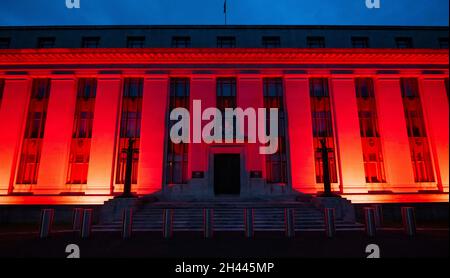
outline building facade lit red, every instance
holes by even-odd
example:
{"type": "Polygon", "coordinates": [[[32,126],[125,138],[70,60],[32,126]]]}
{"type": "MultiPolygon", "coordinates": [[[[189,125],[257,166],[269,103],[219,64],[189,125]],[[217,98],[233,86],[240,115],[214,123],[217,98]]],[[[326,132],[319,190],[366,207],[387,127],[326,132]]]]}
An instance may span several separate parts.
{"type": "MultiPolygon", "coordinates": [[[[130,35],[125,36],[129,29],[73,28],[36,29],[2,28],[0,34],[4,47],[0,51],[0,203],[62,202],[82,203],[101,202],[123,191],[126,150],[130,138],[134,139],[132,191],[140,195],[159,194],[169,197],[213,198],[224,194],[239,197],[292,195],[297,192],[312,194],[323,191],[323,170],[319,147],[321,139],[325,139],[329,151],[330,175],[333,190],[356,202],[385,201],[448,201],[449,177],[449,109],[448,86],[448,28],[405,28],[361,27],[357,28],[269,27],[204,27],[131,28],[130,35]],[[269,155],[259,154],[260,143],[214,143],[196,142],[176,144],[169,140],[169,131],[174,122],[169,119],[170,111],[179,106],[193,112],[193,100],[201,100],[203,108],[279,108],[278,152],[269,155]],[[202,30],[212,35],[212,46],[196,44],[195,39],[202,30]],[[113,41],[126,40],[126,44],[102,44],[103,36],[108,37],[116,29],[123,37],[116,36],[113,41]],[[169,41],[170,45],[148,45],[148,40],[169,41]],[[254,44],[248,43],[247,32],[252,33],[254,44]],[[159,29],[158,38],[147,33],[159,29]],[[63,43],[57,41],[62,33],[63,43]]],[[[201,41],[208,41],[208,35],[202,35],[201,41]]]]}

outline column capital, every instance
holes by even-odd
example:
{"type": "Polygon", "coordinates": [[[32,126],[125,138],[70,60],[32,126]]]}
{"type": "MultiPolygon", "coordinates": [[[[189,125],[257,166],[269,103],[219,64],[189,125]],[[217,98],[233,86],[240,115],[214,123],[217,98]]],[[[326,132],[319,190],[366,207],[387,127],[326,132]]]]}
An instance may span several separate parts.
{"type": "Polygon", "coordinates": [[[169,75],[167,74],[146,74],[142,77],[144,77],[144,80],[149,81],[156,81],[167,80],[169,79],[169,75]]]}
{"type": "Polygon", "coordinates": [[[6,72],[2,74],[0,74],[0,78],[5,80],[6,81],[13,81],[17,80],[21,81],[28,80],[32,80],[32,77],[27,73],[29,72],[19,71],[16,71],[12,72],[6,72]]]}
{"type": "Polygon", "coordinates": [[[194,73],[190,74],[191,81],[204,81],[215,80],[217,76],[211,73],[212,74],[204,73],[194,73]]]}
{"type": "Polygon", "coordinates": [[[308,79],[308,75],[305,73],[300,73],[296,74],[285,74],[283,75],[283,79],[286,81],[299,81],[306,80],[308,79]]]}
{"type": "Polygon", "coordinates": [[[59,74],[53,74],[50,76],[48,77],[50,78],[52,82],[57,81],[73,80],[74,82],[76,79],[76,77],[74,73],[63,73],[59,74]]]}
{"type": "Polygon", "coordinates": [[[238,81],[258,81],[263,79],[263,77],[262,75],[258,73],[259,74],[251,74],[239,73],[237,76],[238,81]]]}

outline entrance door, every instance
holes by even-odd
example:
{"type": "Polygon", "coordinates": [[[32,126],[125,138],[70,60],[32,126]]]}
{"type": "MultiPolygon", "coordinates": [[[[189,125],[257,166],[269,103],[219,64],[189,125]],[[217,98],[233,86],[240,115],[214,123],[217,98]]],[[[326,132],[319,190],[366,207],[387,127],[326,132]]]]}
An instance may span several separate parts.
{"type": "Polygon", "coordinates": [[[214,191],[215,195],[240,195],[240,154],[214,154],[214,191]]]}

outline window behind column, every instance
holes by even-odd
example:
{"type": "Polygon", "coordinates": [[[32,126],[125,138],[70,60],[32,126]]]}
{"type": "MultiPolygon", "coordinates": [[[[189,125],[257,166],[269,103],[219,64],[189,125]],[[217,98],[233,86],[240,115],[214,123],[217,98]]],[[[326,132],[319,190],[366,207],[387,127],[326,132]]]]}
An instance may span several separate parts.
{"type": "MultiPolygon", "coordinates": [[[[170,138],[170,131],[172,127],[177,121],[169,120],[167,149],[166,166],[166,184],[179,184],[186,183],[188,179],[188,173],[187,169],[188,163],[188,148],[189,144],[185,143],[174,144],[170,138]]],[[[176,108],[186,108],[189,112],[189,99],[190,87],[188,78],[172,78],[170,81],[170,90],[169,113],[176,108]]]]}
{"type": "Polygon", "coordinates": [[[270,155],[266,155],[266,178],[268,183],[287,183],[287,170],[286,147],[285,119],[284,100],[283,86],[281,78],[265,78],[263,81],[263,88],[264,108],[266,108],[266,131],[270,130],[270,120],[269,116],[270,108],[278,108],[278,148],[276,153],[270,155]]]}
{"type": "Polygon", "coordinates": [[[4,80],[2,79],[0,79],[0,109],[1,107],[1,106],[3,98],[4,82],[4,80]]]}
{"type": "Polygon", "coordinates": [[[234,109],[237,107],[236,86],[236,78],[218,78],[216,84],[216,104],[217,108],[221,111],[222,115],[222,138],[225,138],[225,132],[226,128],[230,128],[232,128],[233,132],[233,138],[235,138],[236,132],[236,119],[237,118],[233,117],[233,122],[231,127],[229,125],[225,120],[225,109],[230,108],[234,109]]]}
{"type": "Polygon", "coordinates": [[[67,176],[67,184],[87,184],[87,179],[92,133],[97,83],[95,79],[79,79],[78,84],[76,105],[69,159],[69,164],[67,176]]]}
{"type": "Polygon", "coordinates": [[[140,136],[143,89],[143,79],[139,78],[126,78],[124,81],[121,114],[120,131],[117,163],[116,178],[116,184],[124,184],[125,178],[127,151],[130,138],[134,140],[133,145],[132,181],[133,185],[137,183],[140,136]]]}
{"type": "Polygon", "coordinates": [[[359,119],[361,140],[362,142],[364,166],[366,181],[368,183],[376,183],[385,182],[385,170],[380,137],[378,128],[378,124],[376,104],[374,92],[373,80],[370,78],[355,78],[355,85],[359,119]]]}
{"type": "Polygon", "coordinates": [[[413,78],[401,78],[401,88],[406,124],[409,140],[412,163],[414,174],[415,182],[433,182],[434,178],[433,169],[426,131],[419,92],[418,83],[417,79],[413,78]]]}
{"type": "Polygon", "coordinates": [[[449,102],[450,99],[449,94],[449,78],[445,78],[444,81],[446,92],[446,94],[449,102]]]}
{"type": "Polygon", "coordinates": [[[44,136],[44,132],[47,112],[48,103],[50,92],[50,79],[34,79],[33,82],[32,89],[28,111],[27,120],[24,133],[24,138],[21,152],[19,165],[16,182],[18,184],[36,184],[42,146],[42,140],[44,136]]]}
{"type": "Polygon", "coordinates": [[[315,155],[315,160],[316,182],[319,183],[323,183],[323,165],[321,153],[321,145],[320,140],[325,139],[328,150],[330,181],[336,184],[337,180],[336,162],[335,153],[335,148],[333,130],[332,116],[329,91],[328,88],[328,79],[324,78],[312,78],[310,81],[310,89],[311,107],[312,117],[313,135],[315,155]]]}

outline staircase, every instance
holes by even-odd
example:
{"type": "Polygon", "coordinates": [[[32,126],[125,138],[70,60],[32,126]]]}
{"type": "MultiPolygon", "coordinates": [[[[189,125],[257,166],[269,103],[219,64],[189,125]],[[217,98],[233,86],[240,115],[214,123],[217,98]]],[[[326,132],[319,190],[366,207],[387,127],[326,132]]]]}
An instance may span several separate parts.
{"type": "MultiPolygon", "coordinates": [[[[324,218],[322,212],[308,203],[292,202],[275,203],[247,202],[231,202],[223,203],[219,202],[201,203],[166,203],[158,202],[145,205],[135,212],[133,218],[133,231],[162,231],[163,208],[173,208],[173,231],[203,231],[203,207],[211,208],[215,211],[213,221],[214,231],[244,231],[244,208],[254,208],[254,229],[256,232],[265,231],[284,231],[285,224],[284,219],[284,207],[289,207],[294,208],[295,224],[296,231],[324,231],[324,218]]],[[[120,219],[107,223],[100,224],[93,227],[93,231],[121,231],[122,221],[120,219]]],[[[360,224],[336,219],[336,230],[362,230],[364,227],[360,224]]]]}

